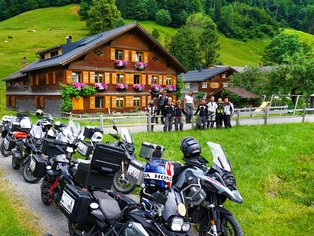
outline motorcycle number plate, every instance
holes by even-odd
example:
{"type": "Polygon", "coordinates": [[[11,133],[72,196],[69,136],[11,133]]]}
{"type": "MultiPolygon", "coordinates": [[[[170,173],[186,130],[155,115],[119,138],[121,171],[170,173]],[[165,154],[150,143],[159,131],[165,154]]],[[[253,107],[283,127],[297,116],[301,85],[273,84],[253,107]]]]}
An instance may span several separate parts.
{"type": "Polygon", "coordinates": [[[80,142],[78,145],[78,152],[83,155],[86,155],[87,151],[87,147],[84,143],[80,142]]]}
{"type": "Polygon", "coordinates": [[[34,160],[32,159],[34,158],[31,158],[29,167],[31,171],[34,171],[35,169],[36,164],[34,160]]]}
{"type": "Polygon", "coordinates": [[[75,201],[65,190],[62,195],[62,197],[60,203],[65,210],[69,213],[72,213],[75,202],[75,201]]]}
{"type": "Polygon", "coordinates": [[[130,165],[128,168],[127,174],[133,177],[138,180],[140,176],[141,171],[135,168],[134,166],[130,165]]]}
{"type": "Polygon", "coordinates": [[[67,147],[66,150],[67,152],[72,153],[73,153],[73,148],[71,147],[67,147]]]}

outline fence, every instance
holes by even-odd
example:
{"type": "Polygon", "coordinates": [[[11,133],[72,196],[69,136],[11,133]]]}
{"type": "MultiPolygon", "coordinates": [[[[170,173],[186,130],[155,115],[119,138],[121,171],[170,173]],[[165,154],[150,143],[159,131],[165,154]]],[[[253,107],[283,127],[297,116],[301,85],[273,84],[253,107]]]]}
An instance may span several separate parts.
{"type": "MultiPolygon", "coordinates": [[[[107,128],[111,128],[112,124],[117,124],[121,127],[128,127],[139,130],[144,131],[144,130],[151,131],[151,116],[143,112],[137,113],[118,113],[109,115],[101,114],[84,114],[62,113],[62,117],[86,123],[86,125],[99,126],[103,130],[107,128]]],[[[314,108],[309,108],[295,109],[289,110],[287,106],[274,106],[262,108],[258,107],[243,108],[235,109],[234,115],[232,120],[236,125],[247,124],[268,124],[270,120],[284,118],[289,119],[295,117],[301,118],[301,122],[305,121],[306,116],[309,112],[314,113],[314,108]]],[[[194,128],[194,118],[192,120],[191,128],[194,128]]]]}

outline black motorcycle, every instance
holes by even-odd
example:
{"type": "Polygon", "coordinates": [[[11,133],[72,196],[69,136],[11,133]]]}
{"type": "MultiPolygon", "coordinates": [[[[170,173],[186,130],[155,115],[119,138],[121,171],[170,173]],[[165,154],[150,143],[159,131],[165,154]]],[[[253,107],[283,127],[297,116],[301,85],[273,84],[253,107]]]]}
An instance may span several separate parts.
{"type": "Polygon", "coordinates": [[[203,236],[208,235],[218,236],[219,235],[229,235],[242,236],[243,234],[241,227],[231,212],[223,207],[224,202],[228,199],[237,203],[242,203],[242,199],[241,195],[237,189],[235,177],[233,175],[231,165],[222,147],[218,144],[207,142],[213,155],[213,164],[209,169],[205,166],[208,162],[200,156],[189,159],[185,159],[185,165],[179,165],[175,168],[174,183],[174,187],[182,192],[186,199],[188,206],[188,213],[190,222],[199,224],[199,235],[203,236]]]}

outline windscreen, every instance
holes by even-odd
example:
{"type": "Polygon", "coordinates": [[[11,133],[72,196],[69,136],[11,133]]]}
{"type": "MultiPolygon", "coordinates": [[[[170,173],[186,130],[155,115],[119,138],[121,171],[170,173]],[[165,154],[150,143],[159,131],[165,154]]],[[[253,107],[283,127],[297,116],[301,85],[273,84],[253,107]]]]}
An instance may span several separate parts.
{"type": "Polygon", "coordinates": [[[223,169],[226,171],[231,172],[231,166],[227,157],[226,156],[225,152],[222,148],[220,144],[218,144],[211,142],[207,142],[208,145],[213,155],[213,162],[222,169],[223,169]]]}
{"type": "Polygon", "coordinates": [[[33,125],[33,126],[30,132],[33,138],[34,137],[36,139],[40,139],[44,137],[44,134],[41,127],[36,125],[33,125]]]}
{"type": "Polygon", "coordinates": [[[72,135],[73,136],[77,138],[79,135],[81,131],[80,123],[72,121],[71,119],[69,122],[69,123],[68,127],[70,131],[70,132],[72,135]]]}
{"type": "Polygon", "coordinates": [[[133,139],[128,129],[124,128],[122,128],[121,131],[121,136],[123,140],[130,144],[134,143],[133,142],[133,139]]]}

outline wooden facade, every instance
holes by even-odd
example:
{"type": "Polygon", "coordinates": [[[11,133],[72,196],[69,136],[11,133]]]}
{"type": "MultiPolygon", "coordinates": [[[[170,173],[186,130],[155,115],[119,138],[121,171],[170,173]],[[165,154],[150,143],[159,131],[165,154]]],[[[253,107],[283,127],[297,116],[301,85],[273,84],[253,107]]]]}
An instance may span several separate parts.
{"type": "MultiPolygon", "coordinates": [[[[71,58],[67,58],[67,62],[63,64],[51,66],[44,66],[34,69],[26,67],[23,78],[13,79],[7,80],[7,107],[13,108],[17,108],[17,100],[32,97],[32,104],[34,104],[34,109],[39,108],[47,110],[47,99],[51,99],[51,96],[55,96],[54,101],[59,103],[56,109],[60,108],[61,99],[60,92],[60,84],[84,83],[89,86],[95,86],[101,83],[107,84],[108,88],[103,90],[98,89],[97,93],[89,97],[72,98],[73,103],[72,112],[77,113],[92,113],[101,112],[106,113],[115,111],[120,112],[132,110],[142,110],[148,103],[152,96],[150,89],[151,85],[157,84],[164,88],[168,85],[176,85],[177,75],[185,71],[181,64],[169,54],[146,32],[137,23],[132,23],[129,28],[125,26],[124,31],[111,35],[110,39],[104,38],[103,43],[94,39],[95,43],[91,42],[89,48],[81,52],[77,46],[74,50],[78,50],[78,53],[72,53],[71,58]],[[20,92],[13,87],[9,89],[9,84],[21,79],[25,86],[20,92]],[[139,61],[147,66],[141,71],[135,66],[139,61]],[[117,84],[126,84],[129,88],[121,90],[117,88],[117,84]],[[138,84],[142,86],[143,90],[139,91],[133,88],[134,84],[138,84]],[[124,62],[124,66],[117,66],[116,60],[120,60],[124,62]]],[[[54,58],[49,58],[50,52],[48,49],[39,54],[39,58],[42,58],[43,63],[48,60],[53,60],[54,58]]],[[[169,94],[175,100],[175,92],[169,94]]],[[[62,49],[58,47],[58,53],[62,53],[62,49]]],[[[50,50],[56,50],[56,46],[50,50]]],[[[67,47],[72,46],[66,44],[67,47]]]]}

